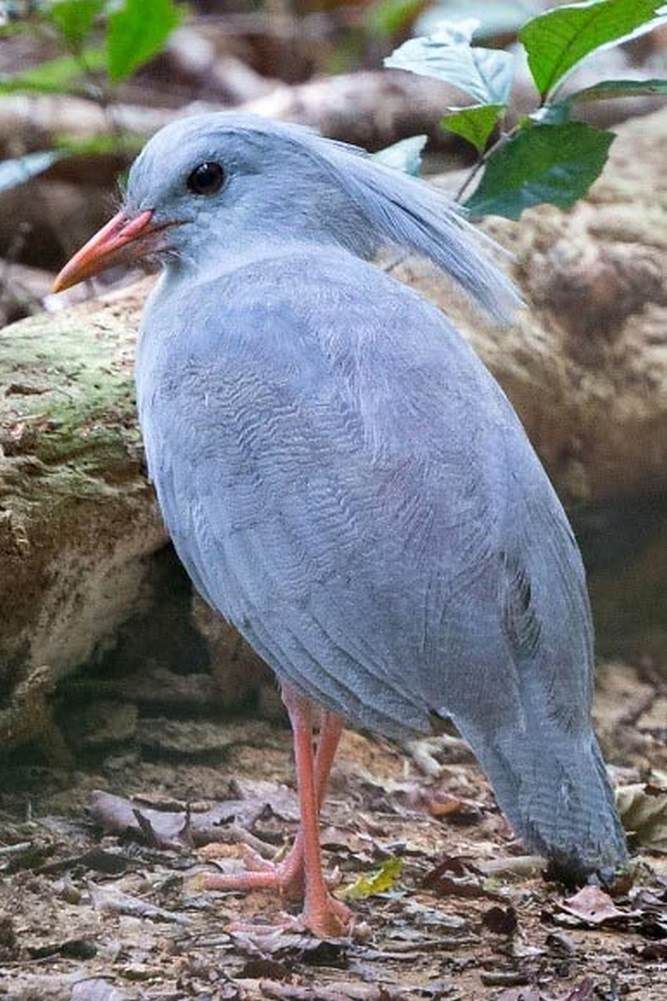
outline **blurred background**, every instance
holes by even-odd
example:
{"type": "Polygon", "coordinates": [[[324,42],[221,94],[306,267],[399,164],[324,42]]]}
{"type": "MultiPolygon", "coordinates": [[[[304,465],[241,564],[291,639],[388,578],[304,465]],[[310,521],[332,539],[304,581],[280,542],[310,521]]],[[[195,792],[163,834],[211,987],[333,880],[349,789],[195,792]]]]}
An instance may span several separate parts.
{"type": "MultiPolygon", "coordinates": [[[[143,17],[158,24],[155,38],[144,39],[149,57],[126,58],[115,74],[104,53],[104,19],[99,17],[78,37],[48,16],[48,4],[7,0],[0,5],[4,24],[0,29],[0,213],[0,321],[8,322],[42,308],[55,309],[90,293],[90,287],[56,299],[48,296],[50,278],[81,243],[106,219],[117,198],[117,181],[147,136],[175,115],[203,109],[240,107],[268,115],[303,122],[328,135],[376,150],[418,133],[429,135],[425,168],[427,173],[459,169],[475,161],[473,147],[439,127],[444,107],[462,103],[462,93],[435,79],[382,69],[383,58],[410,36],[430,32],[444,18],[478,18],[481,24],[474,37],[480,44],[513,49],[520,58],[508,123],[536,107],[536,95],[515,37],[526,17],[559,4],[542,0],[362,0],[341,3],[334,0],[268,0],[256,3],[201,0],[175,5],[180,17],[170,31],[170,12],[151,2],[143,7],[143,17]],[[26,153],[44,153],[43,159],[25,160],[26,153]]],[[[606,77],[639,78],[658,75],[665,70],[665,33],[662,29],[593,57],[572,81],[579,87],[606,77]]],[[[660,96],[587,105],[584,116],[605,125],[659,106],[660,96]]],[[[75,0],[84,13],[88,0],[75,0]]]]}

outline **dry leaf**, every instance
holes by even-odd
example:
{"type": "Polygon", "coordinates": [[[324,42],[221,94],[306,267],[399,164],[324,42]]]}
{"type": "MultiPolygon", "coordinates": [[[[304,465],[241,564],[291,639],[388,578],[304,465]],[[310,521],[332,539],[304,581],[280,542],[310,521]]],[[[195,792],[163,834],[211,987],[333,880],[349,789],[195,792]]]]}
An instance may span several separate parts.
{"type": "Polygon", "coordinates": [[[422,882],[422,886],[429,889],[433,889],[438,896],[447,896],[451,895],[469,898],[485,897],[498,900],[504,899],[502,894],[494,892],[488,885],[481,871],[469,860],[462,856],[451,856],[445,855],[437,865],[427,873],[422,882]]]}
{"type": "Polygon", "coordinates": [[[650,851],[667,853],[667,789],[641,783],[618,788],[616,792],[616,804],[623,824],[627,832],[633,836],[635,841],[650,851]]]}
{"type": "Polygon", "coordinates": [[[510,936],[517,930],[517,916],[513,907],[504,908],[497,906],[493,906],[484,913],[482,920],[483,926],[495,934],[510,936]]]}
{"type": "Polygon", "coordinates": [[[594,1001],[595,995],[595,984],[592,978],[586,977],[569,992],[561,1001],[594,1001]]]}
{"type": "MultiPolygon", "coordinates": [[[[294,791],[283,785],[262,780],[254,782],[244,779],[233,782],[238,799],[230,799],[215,803],[208,809],[195,812],[154,809],[135,804],[127,798],[96,790],[92,792],[89,808],[92,818],[107,833],[124,835],[128,832],[139,835],[143,840],[163,848],[176,848],[189,847],[193,841],[197,846],[215,838],[216,828],[234,822],[240,829],[249,830],[266,811],[283,820],[294,821],[299,819],[298,801],[294,791]]],[[[255,840],[252,846],[260,848],[255,840]]]]}
{"type": "Polygon", "coordinates": [[[428,811],[432,816],[459,823],[463,825],[477,823],[483,818],[483,810],[479,803],[443,792],[439,791],[427,798],[425,804],[428,811]]]}
{"type": "Polygon", "coordinates": [[[622,911],[617,908],[610,896],[598,887],[590,885],[585,887],[559,905],[561,909],[587,923],[596,926],[611,921],[623,920],[639,915],[639,911],[622,911]]]}
{"type": "Polygon", "coordinates": [[[150,919],[170,923],[187,924],[191,921],[187,916],[156,906],[147,901],[125,894],[113,887],[99,887],[89,882],[88,887],[94,909],[103,912],[129,915],[135,917],[145,917],[150,919]]]}
{"type": "Polygon", "coordinates": [[[512,988],[502,992],[498,997],[497,1001],[548,1001],[545,995],[538,991],[531,988],[522,988],[516,989],[512,988]]]}
{"type": "Polygon", "coordinates": [[[83,978],[72,985],[71,1001],[127,1001],[128,997],[127,993],[113,985],[109,980],[99,977],[83,978]]]}

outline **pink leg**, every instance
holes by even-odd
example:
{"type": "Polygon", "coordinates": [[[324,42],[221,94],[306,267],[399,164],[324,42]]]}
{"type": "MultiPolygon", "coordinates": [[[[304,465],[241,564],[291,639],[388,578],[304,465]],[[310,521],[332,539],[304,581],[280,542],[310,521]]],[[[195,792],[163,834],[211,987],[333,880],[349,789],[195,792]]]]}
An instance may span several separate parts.
{"type": "Polygon", "coordinates": [[[315,934],[322,937],[336,937],[346,933],[349,923],[349,914],[346,908],[333,898],[327,888],[322,869],[319,829],[319,813],[312,742],[312,708],[307,700],[288,689],[283,689],[283,696],[290,718],[293,730],[297,777],[301,816],[301,829],[305,891],[304,908],[301,917],[302,924],[315,934]]]}
{"type": "MultiPolygon", "coordinates": [[[[287,857],[278,866],[267,861],[250,851],[246,851],[246,863],[249,871],[233,874],[212,874],[204,876],[203,887],[210,889],[249,891],[260,889],[274,889],[289,899],[304,899],[304,849],[303,822],[287,857]]],[[[332,713],[323,711],[315,760],[315,779],[318,813],[325,799],[330,772],[342,731],[342,721],[332,713]]],[[[286,703],[289,696],[284,696],[286,703]]]]}
{"type": "MultiPolygon", "coordinates": [[[[315,780],[317,804],[317,816],[319,821],[319,814],[326,797],[330,772],[343,728],[341,719],[330,712],[324,712],[319,733],[315,761],[315,780]]],[[[283,872],[295,896],[302,900],[304,893],[304,862],[303,819],[291,850],[283,864],[283,872]]]]}

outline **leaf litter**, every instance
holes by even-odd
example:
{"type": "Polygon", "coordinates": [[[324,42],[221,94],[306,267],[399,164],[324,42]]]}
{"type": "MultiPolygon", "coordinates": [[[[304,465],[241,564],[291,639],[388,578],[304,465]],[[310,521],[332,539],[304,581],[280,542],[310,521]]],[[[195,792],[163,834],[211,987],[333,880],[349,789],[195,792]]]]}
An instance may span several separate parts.
{"type": "MultiPolygon", "coordinates": [[[[504,1001],[598,1001],[626,995],[656,1000],[667,961],[667,870],[664,858],[664,791],[667,755],[653,728],[610,707],[607,719],[615,719],[606,748],[626,785],[618,792],[619,808],[642,857],[611,889],[590,885],[574,893],[544,879],[544,863],[516,843],[476,765],[458,748],[412,748],[412,758],[389,743],[345,733],[323,818],[322,841],[328,873],[337,872],[357,917],[357,936],[323,943],[306,934],[267,930],[288,904],[267,891],[248,894],[196,891],[196,876],[217,866],[240,866],[246,845],[266,859],[282,857],[299,821],[288,732],[278,725],[249,720],[247,746],[242,742],[243,722],[237,715],[214,742],[229,749],[217,764],[196,756],[202,726],[178,729],[182,753],[175,760],[172,739],[108,747],[65,783],[58,769],[21,767],[3,772],[0,799],[0,996],[11,1001],[48,997],[58,1001],[254,1001],[263,997],[307,1001],[384,1001],[427,998],[504,1001]],[[224,930],[230,922],[263,919],[267,926],[233,934],[224,930]],[[438,767],[420,768],[426,754],[438,767]]],[[[224,721],[209,724],[223,731],[224,721]]]]}

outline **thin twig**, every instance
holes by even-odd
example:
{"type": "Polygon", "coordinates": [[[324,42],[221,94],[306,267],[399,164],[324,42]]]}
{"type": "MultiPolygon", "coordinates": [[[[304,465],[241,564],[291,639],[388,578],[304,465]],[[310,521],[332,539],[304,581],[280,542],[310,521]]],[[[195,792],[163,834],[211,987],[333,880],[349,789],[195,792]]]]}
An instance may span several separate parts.
{"type": "Polygon", "coordinates": [[[520,127],[517,125],[508,132],[502,133],[496,142],[492,144],[478,160],[456,193],[455,200],[459,203],[466,191],[490,158],[497,150],[514,136],[520,127]]]}

